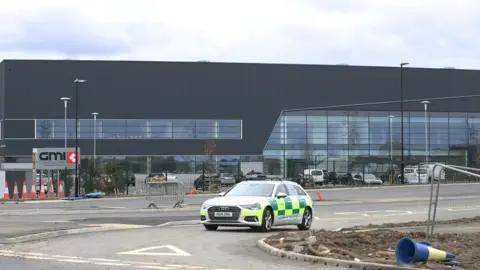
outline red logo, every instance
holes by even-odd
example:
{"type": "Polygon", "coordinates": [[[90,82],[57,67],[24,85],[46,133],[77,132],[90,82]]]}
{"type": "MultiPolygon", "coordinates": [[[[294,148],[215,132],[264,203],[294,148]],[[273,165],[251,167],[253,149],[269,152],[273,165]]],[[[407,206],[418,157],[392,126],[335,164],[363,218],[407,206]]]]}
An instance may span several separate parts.
{"type": "Polygon", "coordinates": [[[75,152],[67,152],[66,155],[66,163],[69,164],[76,164],[77,158],[77,153],[75,152]]]}

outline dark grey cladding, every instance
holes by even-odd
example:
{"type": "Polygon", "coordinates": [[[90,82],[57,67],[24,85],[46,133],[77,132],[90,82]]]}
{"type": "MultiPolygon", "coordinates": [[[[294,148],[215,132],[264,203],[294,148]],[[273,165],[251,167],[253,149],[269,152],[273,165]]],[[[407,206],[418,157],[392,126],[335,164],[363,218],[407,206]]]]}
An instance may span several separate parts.
{"type": "MultiPolygon", "coordinates": [[[[399,99],[400,69],[396,67],[325,66],[194,62],[129,62],[107,61],[53,61],[5,60],[4,65],[5,119],[63,119],[63,105],[59,98],[63,96],[74,97],[74,78],[89,80],[81,86],[79,114],[81,118],[91,118],[90,113],[96,111],[100,113],[100,118],[139,119],[243,119],[243,140],[226,140],[217,142],[217,153],[225,155],[260,155],[281,111],[285,109],[392,100],[399,99]]],[[[405,99],[476,94],[480,83],[480,72],[467,70],[406,68],[404,72],[405,99]]],[[[104,140],[98,142],[98,154],[179,155],[196,154],[204,154],[204,142],[199,140],[104,140]]],[[[430,111],[478,111],[479,98],[433,102],[430,111]]],[[[23,154],[32,147],[62,145],[62,140],[48,141],[11,142],[16,147],[8,147],[9,154],[23,154]]],[[[399,104],[386,105],[350,108],[350,110],[399,110],[399,104]]],[[[405,110],[423,110],[420,103],[405,104],[405,110]]],[[[76,111],[72,101],[68,113],[72,117],[76,111]]],[[[81,144],[88,148],[91,142],[86,141],[81,144]]],[[[88,154],[88,149],[81,149],[83,153],[88,154]]],[[[3,88],[0,82],[0,88],[3,97],[3,88]]]]}

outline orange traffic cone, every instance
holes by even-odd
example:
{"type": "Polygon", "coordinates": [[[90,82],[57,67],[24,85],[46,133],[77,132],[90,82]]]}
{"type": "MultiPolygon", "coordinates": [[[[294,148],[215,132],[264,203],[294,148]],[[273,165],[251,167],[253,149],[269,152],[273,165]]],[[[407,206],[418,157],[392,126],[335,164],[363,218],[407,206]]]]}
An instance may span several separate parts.
{"type": "Polygon", "coordinates": [[[28,199],[28,196],[26,184],[26,180],[23,181],[22,193],[22,197],[21,197],[23,200],[28,199]]]}
{"type": "Polygon", "coordinates": [[[14,185],[13,200],[18,200],[18,182],[16,181],[15,180],[14,185]]]}
{"type": "Polygon", "coordinates": [[[37,198],[36,189],[36,181],[34,180],[32,180],[31,186],[30,199],[35,199],[37,198]]]}
{"type": "Polygon", "coordinates": [[[48,198],[51,199],[55,197],[55,194],[53,186],[53,180],[51,180],[50,182],[49,180],[48,189],[48,198]]]}
{"type": "Polygon", "coordinates": [[[44,191],[45,180],[42,179],[41,181],[39,191],[40,189],[39,196],[38,198],[41,199],[45,199],[45,189],[44,191]]]}
{"type": "Polygon", "coordinates": [[[59,180],[58,193],[58,198],[64,198],[64,182],[63,180],[59,180]]]}
{"type": "Polygon", "coordinates": [[[323,201],[323,198],[320,192],[318,190],[316,193],[318,200],[319,201],[323,201]]]}
{"type": "Polygon", "coordinates": [[[196,189],[194,186],[191,191],[190,190],[189,194],[192,195],[196,193],[196,189]]]}
{"type": "Polygon", "coordinates": [[[4,195],[3,200],[10,200],[9,190],[8,185],[8,183],[5,179],[5,184],[4,195]]]}

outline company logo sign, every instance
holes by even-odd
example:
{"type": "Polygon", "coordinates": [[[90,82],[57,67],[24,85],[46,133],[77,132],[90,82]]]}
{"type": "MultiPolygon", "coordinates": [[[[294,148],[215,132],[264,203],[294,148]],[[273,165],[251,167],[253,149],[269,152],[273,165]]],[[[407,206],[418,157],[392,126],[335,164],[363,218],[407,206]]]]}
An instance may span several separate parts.
{"type": "Polygon", "coordinates": [[[71,167],[79,162],[80,158],[80,153],[75,152],[75,148],[44,148],[42,149],[34,149],[34,153],[36,156],[36,162],[34,165],[38,169],[61,169],[67,167],[71,167]]]}
{"type": "Polygon", "coordinates": [[[66,152],[66,158],[67,156],[66,163],[69,164],[75,164],[77,159],[77,153],[75,152],[66,152]]]}

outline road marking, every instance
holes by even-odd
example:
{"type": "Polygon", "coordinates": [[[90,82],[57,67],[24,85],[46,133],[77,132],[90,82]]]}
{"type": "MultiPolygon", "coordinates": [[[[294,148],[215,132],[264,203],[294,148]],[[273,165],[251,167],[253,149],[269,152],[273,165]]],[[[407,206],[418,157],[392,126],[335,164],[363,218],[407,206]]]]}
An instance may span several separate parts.
{"type": "Polygon", "coordinates": [[[98,265],[113,266],[130,266],[130,264],[121,263],[105,262],[95,262],[92,264],[98,265]]]}
{"type": "Polygon", "coordinates": [[[191,269],[205,269],[205,267],[197,266],[182,265],[174,264],[168,264],[165,266],[170,267],[186,268],[191,269]]]}
{"type": "Polygon", "coordinates": [[[57,258],[72,259],[78,259],[81,257],[71,256],[55,255],[54,255],[51,257],[57,258]]]}
{"type": "Polygon", "coordinates": [[[315,220],[320,220],[320,218],[319,217],[315,217],[315,220]]]}
{"type": "Polygon", "coordinates": [[[362,214],[362,216],[368,217],[370,215],[366,214],[362,214]]]}
{"type": "Polygon", "coordinates": [[[117,254],[126,255],[137,255],[158,256],[190,256],[192,255],[178,248],[171,245],[164,245],[162,246],[158,246],[139,249],[130,251],[117,253],[117,254]],[[147,252],[145,251],[158,250],[160,249],[167,249],[171,251],[169,252],[147,252]]]}
{"type": "Polygon", "coordinates": [[[119,262],[120,260],[109,259],[97,258],[90,258],[90,260],[98,261],[113,262],[119,262]]]}
{"type": "Polygon", "coordinates": [[[59,259],[56,261],[65,262],[80,263],[89,263],[91,262],[87,260],[83,260],[69,259],[59,259]]]}
{"type": "Polygon", "coordinates": [[[156,266],[136,266],[136,268],[152,269],[176,269],[174,268],[168,267],[156,266]]]}
{"type": "Polygon", "coordinates": [[[87,226],[96,227],[103,227],[119,229],[130,229],[145,228],[154,227],[150,225],[145,225],[127,224],[118,224],[112,223],[110,224],[87,224],[87,226]]]}

